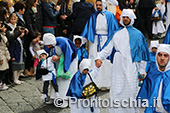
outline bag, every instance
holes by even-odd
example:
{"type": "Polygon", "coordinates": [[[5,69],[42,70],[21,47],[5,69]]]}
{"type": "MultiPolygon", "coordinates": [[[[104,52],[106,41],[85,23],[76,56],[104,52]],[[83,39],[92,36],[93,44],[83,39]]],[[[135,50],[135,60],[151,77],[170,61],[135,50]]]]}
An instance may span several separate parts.
{"type": "Polygon", "coordinates": [[[38,69],[37,69],[36,73],[41,75],[45,75],[49,73],[49,70],[48,70],[44,68],[45,69],[40,68],[38,69]]]}
{"type": "MultiPolygon", "coordinates": [[[[37,66],[36,74],[35,78],[36,76],[36,80],[40,79],[42,76],[43,75],[45,75],[49,73],[49,72],[50,71],[45,68],[41,68],[42,61],[40,61],[37,66]]],[[[49,63],[47,61],[46,59],[46,63],[49,63]]]]}
{"type": "Polygon", "coordinates": [[[89,73],[87,74],[89,75],[91,82],[92,80],[92,82],[88,84],[84,87],[83,86],[83,91],[81,97],[81,98],[88,99],[95,95],[97,96],[97,94],[99,90],[99,89],[95,83],[93,81],[89,73]]]}

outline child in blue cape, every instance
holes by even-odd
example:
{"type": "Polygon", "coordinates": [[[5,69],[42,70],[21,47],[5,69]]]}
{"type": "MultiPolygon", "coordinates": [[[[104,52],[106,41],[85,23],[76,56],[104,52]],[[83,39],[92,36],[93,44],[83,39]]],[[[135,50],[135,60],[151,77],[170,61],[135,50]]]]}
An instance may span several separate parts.
{"type": "Polygon", "coordinates": [[[154,40],[156,41],[151,41],[150,48],[150,52],[149,54],[150,56],[149,55],[150,59],[151,60],[147,61],[146,69],[145,70],[147,73],[155,69],[157,69],[155,57],[156,57],[156,54],[159,43],[159,40],[154,40]]]}
{"type": "Polygon", "coordinates": [[[86,39],[80,36],[76,35],[74,35],[73,43],[75,44],[77,48],[78,58],[78,67],[80,63],[85,57],[87,60],[88,56],[88,53],[84,47],[81,45],[85,44],[86,40],[86,39]]]}
{"type": "MultiPolygon", "coordinates": [[[[89,73],[93,81],[97,76],[99,71],[100,70],[96,67],[95,67],[91,70],[90,71],[91,61],[90,59],[83,59],[80,64],[79,67],[79,71],[74,75],[72,79],[68,90],[67,95],[68,96],[75,97],[73,98],[80,99],[80,98],[83,100],[80,100],[79,104],[81,104],[78,108],[77,104],[78,106],[78,102],[76,103],[72,103],[70,107],[70,112],[73,113],[99,113],[99,108],[97,107],[93,107],[93,104],[91,108],[90,106],[88,107],[84,107],[82,101],[84,100],[80,97],[82,97],[83,87],[90,83],[91,82],[92,82],[88,74],[89,73]]],[[[91,99],[96,99],[96,96],[95,95],[90,98],[91,99]]],[[[70,100],[74,102],[76,100],[70,100]]]]}

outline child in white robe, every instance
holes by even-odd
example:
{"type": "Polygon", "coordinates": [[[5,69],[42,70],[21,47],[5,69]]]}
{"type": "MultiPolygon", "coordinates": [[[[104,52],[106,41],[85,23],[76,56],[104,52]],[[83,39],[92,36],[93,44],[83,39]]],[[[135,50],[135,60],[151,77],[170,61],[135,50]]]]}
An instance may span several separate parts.
{"type": "Polygon", "coordinates": [[[160,19],[156,20],[153,21],[152,26],[152,32],[154,35],[158,35],[158,38],[161,38],[161,34],[165,32],[166,30],[162,20],[163,16],[165,12],[165,5],[163,4],[157,4],[157,6],[159,10],[157,10],[153,9],[152,13],[152,17],[160,17],[160,19]]]}
{"type": "MultiPolygon", "coordinates": [[[[83,87],[90,83],[91,82],[93,82],[90,79],[89,75],[86,73],[89,73],[92,79],[92,80],[97,77],[99,70],[99,69],[95,67],[90,71],[91,61],[90,59],[83,59],[80,64],[79,66],[79,70],[73,77],[70,84],[67,94],[67,96],[69,96],[73,97],[77,99],[77,102],[74,103],[75,100],[71,100],[70,108],[70,112],[73,113],[99,113],[99,108],[95,106],[94,102],[91,107],[90,105],[87,107],[83,106],[83,97],[82,99],[81,97],[83,91],[83,87]],[[81,98],[81,100],[79,100],[81,102],[78,102],[78,99],[79,99],[81,98]],[[78,105],[79,104],[79,107],[78,105]]],[[[93,96],[88,100],[92,99],[96,99],[95,95],[93,96]]],[[[84,104],[86,105],[85,102],[84,104]]]]}
{"type": "Polygon", "coordinates": [[[59,96],[58,90],[58,86],[56,82],[56,71],[54,65],[53,61],[54,62],[55,62],[59,60],[60,58],[59,56],[55,55],[51,57],[48,57],[48,53],[44,50],[39,50],[38,52],[37,50],[38,57],[39,55],[40,63],[38,65],[37,73],[35,74],[39,74],[38,72],[39,67],[40,68],[42,69],[46,69],[50,72],[46,73],[48,74],[42,75],[42,79],[44,83],[43,88],[43,95],[41,97],[43,100],[44,98],[46,102],[46,98],[48,97],[48,88],[50,80],[51,82],[51,83],[56,93],[56,96],[59,96]]]}

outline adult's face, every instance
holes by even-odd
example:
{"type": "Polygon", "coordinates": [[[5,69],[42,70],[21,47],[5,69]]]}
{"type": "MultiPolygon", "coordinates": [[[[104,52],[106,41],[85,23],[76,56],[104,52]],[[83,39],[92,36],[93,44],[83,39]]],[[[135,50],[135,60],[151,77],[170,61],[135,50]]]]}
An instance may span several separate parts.
{"type": "Polygon", "coordinates": [[[166,66],[169,61],[169,54],[165,52],[159,52],[156,57],[157,57],[157,62],[160,70],[164,71],[166,66]]]}
{"type": "Polygon", "coordinates": [[[125,16],[121,17],[123,18],[123,23],[126,27],[127,26],[129,25],[131,21],[129,17],[125,16]]]}
{"type": "Polygon", "coordinates": [[[34,3],[34,7],[36,7],[38,3],[38,0],[36,0],[34,3]]]}
{"type": "Polygon", "coordinates": [[[24,8],[21,10],[20,8],[19,13],[21,15],[23,15],[25,11],[25,8],[24,8]]]}
{"type": "Polygon", "coordinates": [[[97,11],[101,12],[102,10],[102,2],[101,1],[97,1],[96,4],[97,11]]]}

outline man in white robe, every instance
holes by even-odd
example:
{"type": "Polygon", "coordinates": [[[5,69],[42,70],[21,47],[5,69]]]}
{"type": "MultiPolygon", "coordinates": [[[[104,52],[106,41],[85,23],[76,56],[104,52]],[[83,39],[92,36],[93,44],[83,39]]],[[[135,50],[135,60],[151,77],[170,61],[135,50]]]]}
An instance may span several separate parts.
{"type": "MultiPolygon", "coordinates": [[[[89,57],[92,61],[92,68],[95,64],[95,61],[94,61],[97,56],[98,52],[99,52],[108,44],[110,40],[109,36],[111,35],[114,30],[118,29],[118,24],[116,19],[114,15],[110,12],[106,10],[105,9],[106,6],[104,1],[100,0],[96,0],[96,4],[95,6],[96,12],[93,13],[93,14],[87,22],[83,31],[81,35],[82,36],[86,38],[90,41],[89,46],[89,57]]],[[[104,87],[110,87],[110,80],[112,71],[111,70],[112,65],[110,61],[110,60],[105,59],[103,62],[103,65],[100,70],[99,75],[95,80],[94,80],[99,88],[104,87]]]]}
{"type": "MultiPolygon", "coordinates": [[[[119,99],[120,103],[122,99],[126,99],[128,100],[131,98],[135,99],[137,93],[138,87],[137,83],[138,77],[138,72],[139,66],[138,68],[138,63],[144,60],[148,60],[149,58],[149,52],[147,44],[144,36],[140,31],[136,29],[132,26],[136,17],[132,10],[130,9],[124,9],[120,17],[121,18],[120,23],[123,27],[120,28],[114,35],[111,41],[98,55],[98,56],[95,61],[97,67],[100,67],[104,59],[108,56],[109,56],[112,51],[113,47],[114,48],[116,52],[115,52],[113,61],[112,74],[111,83],[110,94],[110,98],[115,99],[119,99]]],[[[125,107],[120,106],[115,108],[114,105],[110,108],[110,113],[134,113],[138,111],[133,107],[131,109],[128,102],[125,104],[129,106],[125,107]]]]}

